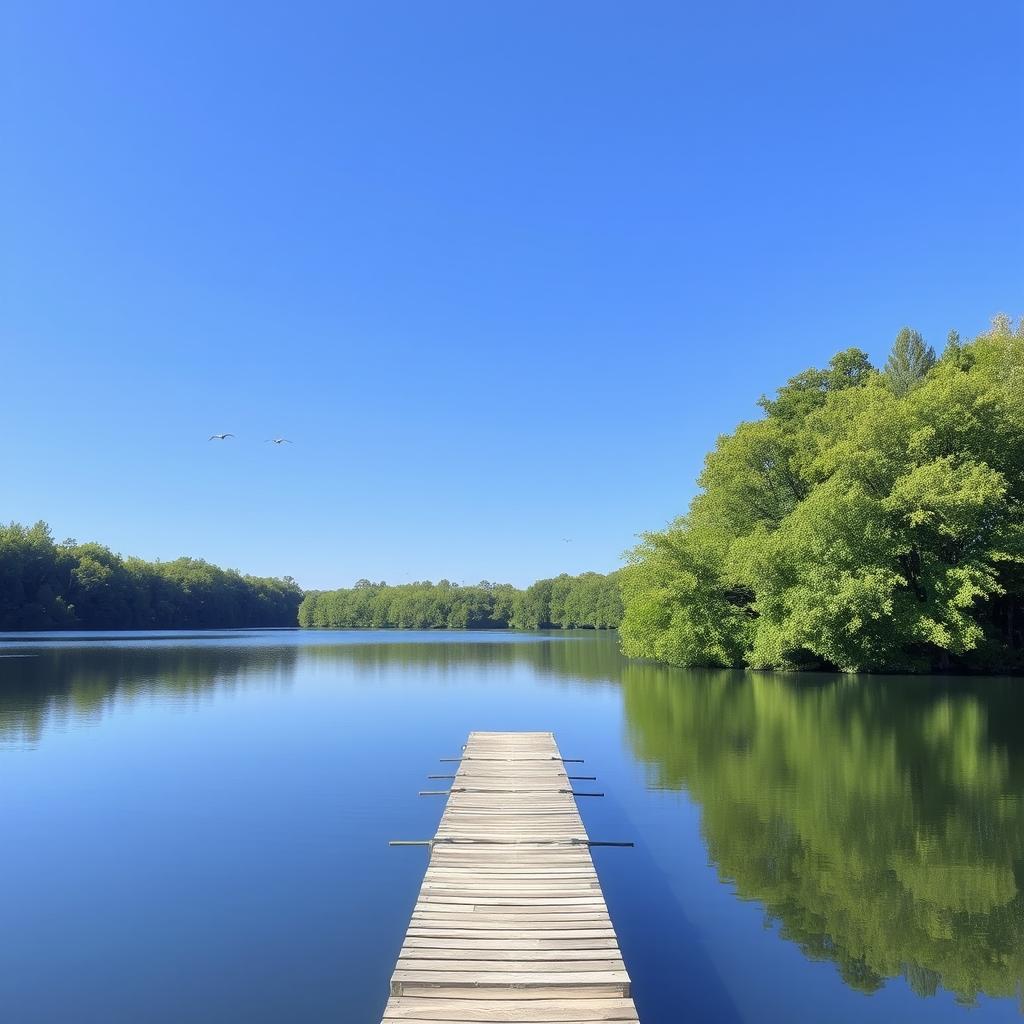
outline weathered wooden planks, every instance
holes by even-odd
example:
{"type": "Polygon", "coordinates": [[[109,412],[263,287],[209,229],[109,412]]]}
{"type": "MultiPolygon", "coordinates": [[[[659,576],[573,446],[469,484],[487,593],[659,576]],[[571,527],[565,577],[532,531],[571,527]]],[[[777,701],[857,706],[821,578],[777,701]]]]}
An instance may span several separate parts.
{"type": "Polygon", "coordinates": [[[428,867],[395,969],[382,1022],[429,1022],[433,1024],[481,1024],[501,1022],[580,1024],[639,1019],[630,996],[630,983],[594,867],[566,768],[551,733],[472,733],[469,737],[432,846],[428,867]]]}

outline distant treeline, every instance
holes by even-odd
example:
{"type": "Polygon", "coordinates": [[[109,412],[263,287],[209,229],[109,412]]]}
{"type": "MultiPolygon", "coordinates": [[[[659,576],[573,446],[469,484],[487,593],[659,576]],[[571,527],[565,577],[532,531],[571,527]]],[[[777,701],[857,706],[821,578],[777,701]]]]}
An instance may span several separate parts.
{"type": "Polygon", "coordinates": [[[525,590],[485,581],[473,586],[460,586],[443,579],[440,583],[422,582],[392,586],[360,579],[352,588],[321,592],[307,592],[298,610],[300,627],[369,628],[503,628],[526,629],[551,628],[617,628],[623,613],[617,574],[586,573],[575,577],[566,575],[538,581],[525,590]]]}
{"type": "Polygon", "coordinates": [[[794,668],[837,668],[850,671],[1019,670],[1024,668],[1024,328],[999,315],[990,331],[964,345],[953,331],[941,358],[909,327],[899,332],[884,370],[876,370],[858,348],[839,352],[825,369],[807,369],[760,403],[766,415],[721,437],[708,457],[690,511],[664,531],[647,534],[622,575],[626,609],[621,632],[625,654],[678,664],[794,668]]]}
{"type": "Polygon", "coordinates": [[[196,629],[295,625],[302,592],[294,580],[246,576],[186,556],[169,562],[148,562],[138,558],[120,556],[98,543],[54,542],[47,524],[40,522],[29,528],[13,523],[0,527],[0,630],[95,629],[196,629]]]}
{"type": "Polygon", "coordinates": [[[97,543],[55,542],[47,525],[40,521],[33,526],[0,525],[0,631],[79,629],[203,629],[257,627],[451,628],[616,628],[623,614],[617,573],[569,575],[537,581],[525,590],[485,581],[473,586],[460,586],[446,580],[391,586],[362,579],[349,589],[305,593],[289,576],[282,579],[245,576],[187,556],[168,562],[150,562],[120,555],[97,543]]]}

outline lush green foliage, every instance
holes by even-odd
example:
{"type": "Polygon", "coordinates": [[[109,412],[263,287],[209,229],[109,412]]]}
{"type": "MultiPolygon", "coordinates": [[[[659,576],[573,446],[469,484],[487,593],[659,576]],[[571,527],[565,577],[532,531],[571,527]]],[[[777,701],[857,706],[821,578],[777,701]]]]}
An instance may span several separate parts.
{"type": "Polygon", "coordinates": [[[623,613],[616,574],[587,573],[576,577],[563,576],[536,582],[523,592],[507,584],[484,582],[474,586],[460,586],[443,579],[440,583],[422,582],[393,586],[361,580],[353,588],[307,593],[299,609],[299,625],[309,627],[394,628],[517,628],[524,629],[585,627],[615,628],[623,613]]]}
{"type": "Polygon", "coordinates": [[[29,528],[14,523],[0,527],[0,630],[90,629],[223,628],[250,626],[316,626],[376,628],[615,628],[623,614],[617,575],[585,574],[539,581],[524,591],[507,584],[482,583],[466,587],[445,580],[394,586],[361,580],[352,588],[304,594],[291,578],[267,579],[246,576],[191,558],[152,563],[119,555],[96,543],[56,542],[42,521],[29,528]]]}
{"type": "Polygon", "coordinates": [[[421,582],[395,586],[360,579],[354,587],[322,592],[307,592],[300,606],[298,616],[299,625],[306,627],[408,628],[412,629],[497,627],[505,625],[506,614],[501,613],[510,603],[514,588],[508,585],[483,582],[475,586],[460,586],[443,579],[440,583],[421,582]]]}
{"type": "Polygon", "coordinates": [[[125,558],[96,543],[54,542],[47,526],[41,522],[29,528],[14,524],[0,527],[0,630],[180,628],[217,628],[294,625],[302,591],[291,579],[268,579],[245,576],[190,558],[152,563],[136,558],[125,558]]]}
{"type": "Polygon", "coordinates": [[[898,334],[884,369],[887,384],[894,393],[901,396],[906,394],[921,381],[935,364],[936,358],[934,349],[926,344],[920,333],[906,326],[898,334]]]}
{"type": "Polygon", "coordinates": [[[626,609],[621,631],[625,653],[685,665],[777,667],[824,666],[849,670],[1018,669],[1024,664],[1024,332],[998,316],[991,331],[963,346],[953,334],[940,361],[912,330],[901,331],[885,372],[874,372],[863,353],[851,349],[836,356],[825,370],[807,370],[762,403],[766,418],[742,424],[709,454],[690,512],[664,532],[647,534],[622,576],[626,609]]]}
{"type": "Polygon", "coordinates": [[[575,577],[564,574],[552,579],[539,580],[515,596],[509,621],[510,627],[522,629],[591,627],[596,628],[617,628],[621,620],[622,606],[618,573],[607,574],[586,573],[575,577]]]}

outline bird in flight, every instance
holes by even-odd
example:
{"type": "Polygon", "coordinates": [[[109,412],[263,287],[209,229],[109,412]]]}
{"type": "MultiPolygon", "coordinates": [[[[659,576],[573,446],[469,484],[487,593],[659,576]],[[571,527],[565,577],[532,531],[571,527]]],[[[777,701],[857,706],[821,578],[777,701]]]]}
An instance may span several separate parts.
{"type": "Polygon", "coordinates": [[[226,439],[235,437],[234,433],[221,433],[219,434],[214,434],[210,436],[209,440],[218,440],[222,441],[226,439]]]}
{"type": "Polygon", "coordinates": [[[276,445],[280,445],[284,443],[293,444],[290,440],[283,438],[275,438],[271,439],[266,439],[266,443],[273,443],[276,445]]]}
{"type": "Polygon", "coordinates": [[[566,543],[571,543],[573,539],[564,537],[563,536],[562,541],[566,543]]]}

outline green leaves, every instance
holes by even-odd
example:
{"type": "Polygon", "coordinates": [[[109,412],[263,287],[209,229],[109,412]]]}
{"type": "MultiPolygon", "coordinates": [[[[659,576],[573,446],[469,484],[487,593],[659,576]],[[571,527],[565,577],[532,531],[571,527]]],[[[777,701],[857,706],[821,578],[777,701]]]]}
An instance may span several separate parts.
{"type": "Polygon", "coordinates": [[[493,584],[485,581],[475,586],[458,586],[443,580],[439,583],[423,582],[392,586],[361,580],[353,588],[307,594],[298,611],[300,626],[364,628],[496,628],[508,626],[523,629],[588,627],[615,628],[622,615],[617,574],[586,573],[576,577],[565,576],[539,581],[520,591],[508,584],[493,584]]]}
{"type": "Polygon", "coordinates": [[[663,534],[648,534],[623,573],[622,591],[626,609],[620,629],[621,644],[626,655],[682,664],[732,665],[741,657],[751,631],[750,592],[738,581],[730,578],[722,557],[727,549],[727,540],[702,526],[681,521],[663,534]]]}
{"type": "Polygon", "coordinates": [[[936,356],[933,348],[925,343],[920,333],[908,327],[904,327],[898,334],[895,340],[884,370],[886,382],[895,394],[900,396],[904,395],[923,379],[936,362],[936,356]]]}
{"type": "Polygon", "coordinates": [[[819,666],[854,670],[1011,667],[1024,663],[1024,514],[1024,340],[1000,322],[992,332],[957,350],[956,358],[937,362],[915,332],[902,331],[884,375],[875,374],[847,352],[835,357],[828,371],[810,370],[788,382],[774,402],[762,402],[769,416],[721,438],[707,461],[690,515],[663,533],[647,535],[625,576],[622,636],[625,653],[684,665],[819,666]]]}
{"type": "Polygon", "coordinates": [[[253,578],[194,559],[184,558],[165,563],[149,563],[137,558],[123,558],[100,544],[54,543],[47,525],[41,522],[30,528],[14,524],[0,527],[0,629],[21,630],[68,628],[102,629],[225,628],[249,626],[293,626],[302,593],[293,580],[253,578]]]}

